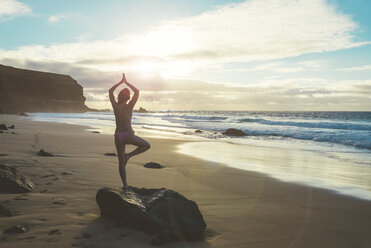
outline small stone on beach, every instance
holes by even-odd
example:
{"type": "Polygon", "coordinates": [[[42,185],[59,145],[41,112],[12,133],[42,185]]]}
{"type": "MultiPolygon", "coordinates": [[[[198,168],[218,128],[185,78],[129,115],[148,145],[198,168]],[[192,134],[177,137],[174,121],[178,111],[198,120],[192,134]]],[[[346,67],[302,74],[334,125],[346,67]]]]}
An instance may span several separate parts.
{"type": "Polygon", "coordinates": [[[8,130],[7,126],[4,124],[0,124],[0,130],[8,130]]]}
{"type": "Polygon", "coordinates": [[[106,153],[103,155],[108,156],[117,156],[116,153],[106,153]]]}
{"type": "Polygon", "coordinates": [[[23,233],[27,232],[27,229],[22,225],[16,225],[14,226],[13,226],[3,231],[4,234],[17,233],[23,233]]]}
{"type": "Polygon", "coordinates": [[[144,165],[145,168],[160,169],[164,168],[165,166],[162,165],[158,163],[153,162],[149,162],[145,164],[144,165]]]}
{"type": "Polygon", "coordinates": [[[1,164],[0,165],[0,186],[1,184],[0,192],[13,193],[24,193],[32,191],[35,187],[35,186],[31,180],[26,176],[19,172],[19,170],[14,167],[1,164]]]}
{"type": "Polygon", "coordinates": [[[13,216],[13,215],[9,208],[7,208],[7,207],[0,204],[0,216],[10,217],[13,216]]]}
{"type": "Polygon", "coordinates": [[[55,156],[51,153],[47,152],[42,149],[38,152],[39,153],[36,155],[40,156],[49,157],[53,157],[55,156]]]}

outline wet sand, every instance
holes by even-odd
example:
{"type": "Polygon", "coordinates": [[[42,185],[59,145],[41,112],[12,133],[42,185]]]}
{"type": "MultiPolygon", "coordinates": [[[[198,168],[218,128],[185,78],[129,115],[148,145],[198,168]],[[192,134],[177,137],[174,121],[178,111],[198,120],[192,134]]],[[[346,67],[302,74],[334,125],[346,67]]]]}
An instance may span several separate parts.
{"type": "MultiPolygon", "coordinates": [[[[130,160],[127,167],[128,184],[138,187],[166,187],[177,191],[197,202],[208,226],[206,231],[205,240],[189,243],[185,242],[172,243],[165,247],[335,247],[371,247],[371,202],[336,194],[331,191],[279,181],[259,173],[240,170],[215,163],[197,159],[177,152],[177,146],[190,141],[171,139],[147,138],[152,147],[149,151],[130,160]],[[159,170],[144,168],[143,164],[152,161],[167,166],[159,170]]],[[[115,152],[112,135],[99,134],[88,131],[82,126],[21,120],[18,116],[0,115],[0,124],[15,125],[15,129],[0,134],[0,153],[5,155],[0,157],[0,163],[17,167],[23,174],[30,177],[37,187],[34,192],[23,194],[0,194],[0,203],[13,211],[14,217],[0,217],[0,247],[150,247],[151,236],[141,232],[121,227],[113,220],[100,217],[95,195],[98,189],[104,186],[118,187],[121,183],[118,172],[117,157],[104,156],[105,153],[115,152]],[[16,224],[27,226],[28,232],[20,234],[3,234],[2,231],[16,224]],[[36,154],[41,148],[58,156],[55,157],[40,157],[36,154]],[[48,234],[53,230],[60,230],[54,233],[48,234]]]]}

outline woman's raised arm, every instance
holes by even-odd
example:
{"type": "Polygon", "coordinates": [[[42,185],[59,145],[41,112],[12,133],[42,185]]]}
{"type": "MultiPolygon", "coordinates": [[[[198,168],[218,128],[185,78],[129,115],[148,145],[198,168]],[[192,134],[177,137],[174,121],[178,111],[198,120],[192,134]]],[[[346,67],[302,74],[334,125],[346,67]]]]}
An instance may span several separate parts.
{"type": "Polygon", "coordinates": [[[125,81],[126,81],[124,72],[123,74],[123,77],[121,81],[116,84],[109,89],[109,98],[113,107],[118,103],[116,101],[113,93],[115,89],[125,81]]]}

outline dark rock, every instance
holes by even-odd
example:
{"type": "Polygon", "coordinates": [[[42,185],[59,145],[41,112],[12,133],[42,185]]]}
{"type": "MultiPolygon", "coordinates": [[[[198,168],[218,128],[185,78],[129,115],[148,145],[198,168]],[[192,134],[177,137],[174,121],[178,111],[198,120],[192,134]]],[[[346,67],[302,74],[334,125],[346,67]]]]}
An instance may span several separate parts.
{"type": "Polygon", "coordinates": [[[54,155],[50,153],[45,151],[42,149],[38,152],[37,156],[38,155],[39,156],[50,157],[54,157],[54,155]]]}
{"type": "Polygon", "coordinates": [[[195,130],[196,133],[202,133],[202,130],[196,129],[198,130],[195,130]]]}
{"type": "Polygon", "coordinates": [[[134,112],[143,113],[147,113],[149,112],[145,109],[141,107],[140,106],[139,110],[134,110],[134,112]]]}
{"type": "Polygon", "coordinates": [[[83,87],[76,82],[71,76],[59,74],[29,70],[0,65],[0,113],[8,113],[12,114],[24,112],[83,112],[91,110],[84,104],[86,99],[83,95],[83,87]]]}
{"type": "Polygon", "coordinates": [[[20,113],[18,113],[18,115],[23,116],[28,116],[26,113],[22,112],[20,113]]]}
{"type": "Polygon", "coordinates": [[[1,131],[0,129],[0,133],[3,133],[2,129],[1,131]]]}
{"type": "Polygon", "coordinates": [[[103,155],[108,156],[117,156],[116,153],[106,153],[103,155]]]}
{"type": "Polygon", "coordinates": [[[8,130],[7,126],[4,124],[0,124],[0,130],[8,130]]]}
{"type": "Polygon", "coordinates": [[[9,129],[14,129],[15,127],[16,126],[12,125],[7,128],[9,129]]]}
{"type": "Polygon", "coordinates": [[[247,134],[241,130],[232,128],[227,129],[225,132],[221,133],[224,135],[233,136],[247,136],[247,134]]]}
{"type": "Polygon", "coordinates": [[[9,166],[4,165],[0,165],[0,192],[13,193],[24,193],[32,191],[35,187],[35,186],[31,180],[26,176],[20,173],[16,168],[9,166]]]}
{"type": "Polygon", "coordinates": [[[3,231],[4,234],[15,233],[23,233],[27,232],[27,229],[22,225],[16,225],[14,226],[13,226],[3,231]]]}
{"type": "Polygon", "coordinates": [[[7,154],[0,154],[0,156],[7,156],[7,154]]]}
{"type": "Polygon", "coordinates": [[[91,131],[91,133],[101,133],[98,131],[91,131]]]}
{"type": "Polygon", "coordinates": [[[159,169],[164,168],[164,166],[158,163],[153,162],[149,162],[145,164],[144,163],[144,167],[148,168],[159,169]]]}
{"type": "Polygon", "coordinates": [[[60,235],[61,233],[62,232],[58,229],[52,229],[54,230],[50,230],[48,233],[48,235],[60,235]]]}
{"type": "Polygon", "coordinates": [[[6,207],[0,204],[0,216],[10,217],[13,216],[13,215],[9,209],[9,208],[6,207]]]}
{"type": "Polygon", "coordinates": [[[197,240],[202,238],[206,225],[202,215],[197,205],[194,201],[189,200],[179,193],[164,188],[158,189],[153,189],[137,188],[129,186],[128,191],[118,191],[111,188],[102,188],[97,192],[96,199],[97,203],[100,208],[101,214],[103,216],[111,217],[120,221],[123,225],[138,229],[151,234],[157,235],[152,242],[159,243],[168,242],[178,240],[197,240]],[[180,238],[175,238],[177,236],[180,238]]]}

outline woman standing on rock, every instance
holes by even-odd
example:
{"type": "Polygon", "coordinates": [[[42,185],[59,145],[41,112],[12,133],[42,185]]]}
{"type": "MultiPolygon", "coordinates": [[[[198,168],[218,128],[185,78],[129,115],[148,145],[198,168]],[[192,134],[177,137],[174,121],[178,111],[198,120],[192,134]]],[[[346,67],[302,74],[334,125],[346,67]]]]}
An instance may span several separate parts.
{"type": "Polygon", "coordinates": [[[131,125],[131,122],[133,109],[138,99],[139,94],[139,90],[127,81],[124,73],[121,81],[112,87],[109,91],[109,97],[114,111],[116,123],[116,128],[114,136],[115,143],[118,155],[119,163],[119,171],[123,184],[123,189],[126,190],[128,186],[126,178],[126,166],[127,162],[131,157],[139,154],[144,152],[150,148],[150,144],[145,140],[135,135],[131,125]],[[121,83],[125,83],[131,89],[135,92],[131,100],[130,99],[130,92],[128,88],[121,90],[118,96],[118,101],[116,102],[113,92],[121,83]],[[125,150],[127,143],[138,147],[130,153],[125,153],[125,150]]]}

